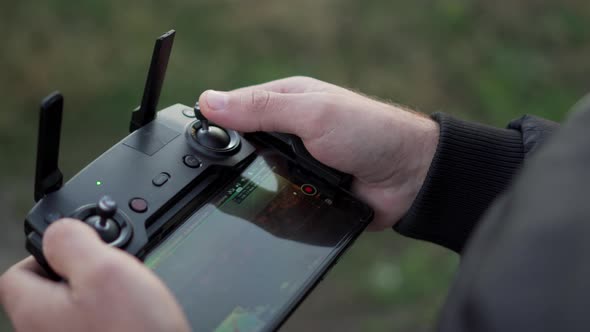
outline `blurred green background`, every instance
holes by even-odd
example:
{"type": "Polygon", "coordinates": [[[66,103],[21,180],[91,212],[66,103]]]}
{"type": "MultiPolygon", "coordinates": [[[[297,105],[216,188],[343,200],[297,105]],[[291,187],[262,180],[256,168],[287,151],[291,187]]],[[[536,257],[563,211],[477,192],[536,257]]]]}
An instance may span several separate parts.
{"type": "MultiPolygon", "coordinates": [[[[154,38],[174,27],[178,32],[160,104],[161,108],[176,102],[191,104],[205,88],[230,89],[292,75],[308,75],[400,103],[425,112],[442,111],[501,127],[520,114],[531,113],[560,121],[576,100],[589,90],[590,48],[590,2],[583,0],[547,1],[424,0],[404,1],[369,0],[145,1],[0,0],[0,27],[2,31],[0,60],[0,207],[5,216],[0,234],[0,271],[24,256],[23,218],[32,204],[32,179],[34,162],[38,103],[43,96],[57,88],[66,95],[66,110],[63,129],[61,163],[67,178],[126,135],[131,109],[139,103],[154,38]]],[[[458,262],[457,256],[439,247],[403,238],[391,231],[365,234],[285,326],[285,330],[390,331],[426,331],[432,328],[458,262]]],[[[12,330],[4,317],[0,315],[0,330],[12,330]]]]}

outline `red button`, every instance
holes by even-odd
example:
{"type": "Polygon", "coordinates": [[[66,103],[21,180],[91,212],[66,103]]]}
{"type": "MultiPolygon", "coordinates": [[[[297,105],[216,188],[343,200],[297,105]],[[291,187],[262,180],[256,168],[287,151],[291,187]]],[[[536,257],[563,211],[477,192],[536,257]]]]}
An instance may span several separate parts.
{"type": "Polygon", "coordinates": [[[317,189],[312,185],[308,184],[303,184],[301,187],[302,192],[307,195],[313,196],[314,195],[317,193],[317,189]]]}
{"type": "Polygon", "coordinates": [[[142,198],[134,198],[130,200],[129,205],[132,210],[138,213],[142,213],[148,210],[148,204],[146,200],[142,198]]]}

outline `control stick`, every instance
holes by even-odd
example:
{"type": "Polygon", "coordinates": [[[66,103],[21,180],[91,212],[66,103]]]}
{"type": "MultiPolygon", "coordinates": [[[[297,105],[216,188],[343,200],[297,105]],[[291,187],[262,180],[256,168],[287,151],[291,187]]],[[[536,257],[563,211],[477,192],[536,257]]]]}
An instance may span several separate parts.
{"type": "Polygon", "coordinates": [[[209,125],[209,121],[204,117],[197,102],[194,107],[195,117],[200,121],[193,123],[193,135],[197,142],[207,148],[214,149],[223,149],[227,148],[230,144],[230,137],[226,131],[226,130],[214,125],[209,125]]]}
{"type": "Polygon", "coordinates": [[[96,207],[96,215],[91,216],[86,219],[85,222],[94,228],[105,242],[110,243],[115,241],[119,237],[120,231],[119,225],[113,219],[117,211],[117,204],[110,196],[103,196],[99,201],[96,207]]]}
{"type": "Polygon", "coordinates": [[[200,109],[199,102],[197,101],[194,106],[194,112],[195,116],[200,122],[200,128],[204,130],[205,131],[209,131],[209,128],[208,119],[205,118],[200,109]]]}

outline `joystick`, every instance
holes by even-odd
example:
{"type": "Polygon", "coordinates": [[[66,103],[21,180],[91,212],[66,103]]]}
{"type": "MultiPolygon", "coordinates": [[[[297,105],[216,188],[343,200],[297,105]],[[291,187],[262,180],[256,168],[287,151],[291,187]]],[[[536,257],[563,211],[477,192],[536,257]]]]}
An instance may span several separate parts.
{"type": "Polygon", "coordinates": [[[94,228],[105,242],[110,243],[114,242],[119,237],[121,229],[114,219],[115,215],[117,212],[117,205],[115,201],[108,196],[103,196],[99,201],[96,207],[96,215],[89,216],[85,220],[85,222],[94,228]]]}
{"type": "Polygon", "coordinates": [[[200,109],[199,103],[197,101],[193,108],[195,116],[198,121],[194,122],[191,127],[191,135],[193,139],[198,145],[206,150],[219,153],[228,152],[233,150],[239,145],[239,138],[236,131],[225,129],[213,124],[210,124],[208,119],[204,117],[200,109]]]}
{"type": "Polygon", "coordinates": [[[209,121],[204,117],[197,102],[194,107],[194,111],[196,118],[200,121],[193,124],[194,137],[200,144],[207,148],[216,149],[223,149],[227,147],[230,142],[230,138],[227,132],[223,129],[217,126],[213,125],[209,125],[209,121]]]}
{"type": "Polygon", "coordinates": [[[209,122],[207,118],[203,115],[200,109],[199,102],[197,101],[194,106],[193,109],[194,113],[196,118],[200,121],[202,129],[203,129],[207,131],[209,130],[209,122]]]}

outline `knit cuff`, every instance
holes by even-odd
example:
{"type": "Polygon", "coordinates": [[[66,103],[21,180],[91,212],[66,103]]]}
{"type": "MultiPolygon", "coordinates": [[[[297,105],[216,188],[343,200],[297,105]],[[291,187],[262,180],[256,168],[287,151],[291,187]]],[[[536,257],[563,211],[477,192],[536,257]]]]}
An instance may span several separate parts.
{"type": "Polygon", "coordinates": [[[520,131],[509,129],[501,129],[463,121],[442,113],[435,113],[431,117],[440,124],[440,135],[437,149],[423,185],[415,200],[406,215],[393,228],[403,235],[436,243],[460,253],[480,217],[492,202],[508,185],[523,161],[524,156],[522,138],[520,131]]]}

